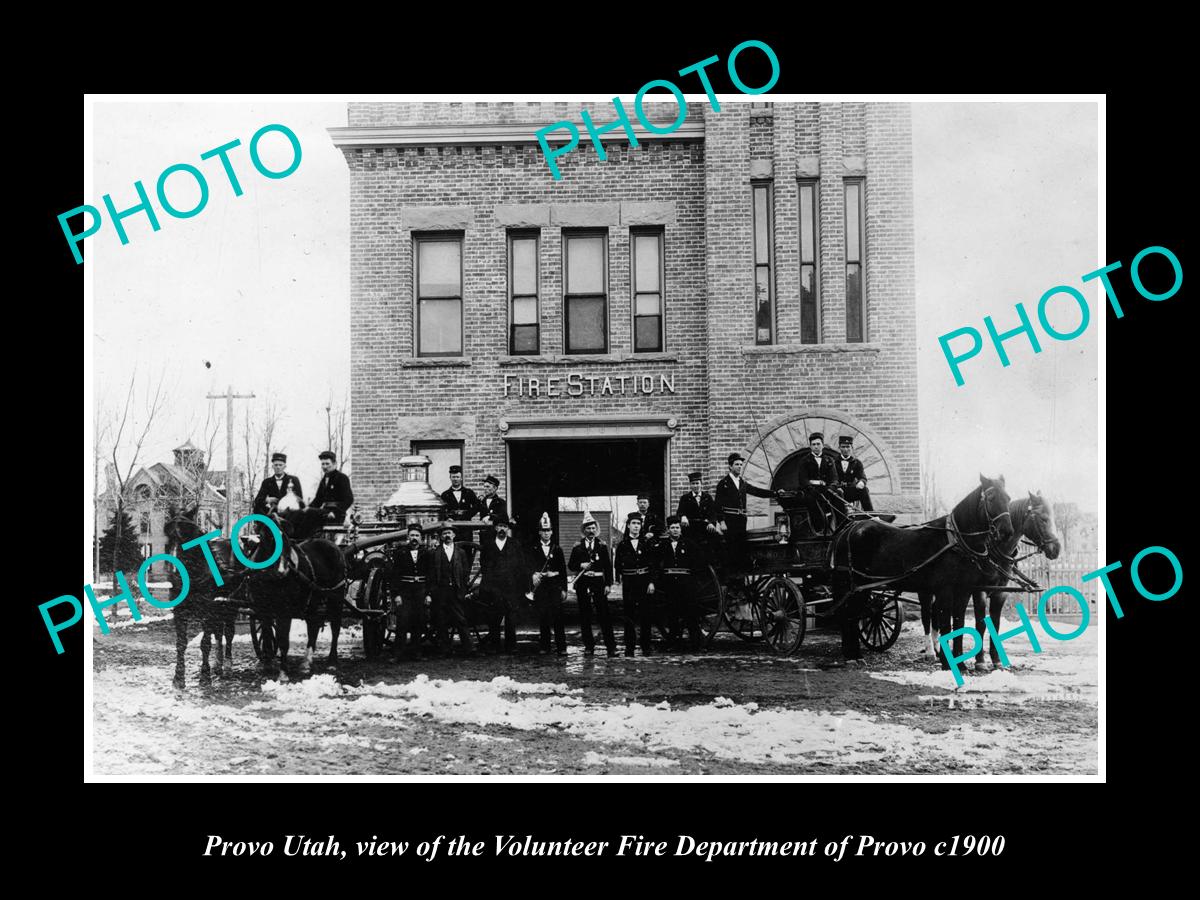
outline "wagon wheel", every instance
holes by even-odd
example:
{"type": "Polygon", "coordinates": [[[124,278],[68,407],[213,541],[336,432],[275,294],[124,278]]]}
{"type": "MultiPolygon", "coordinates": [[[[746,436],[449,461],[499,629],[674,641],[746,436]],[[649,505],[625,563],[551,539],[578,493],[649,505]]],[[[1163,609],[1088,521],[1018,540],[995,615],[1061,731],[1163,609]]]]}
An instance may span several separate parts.
{"type": "Polygon", "coordinates": [[[806,607],[801,591],[791,580],[783,576],[772,577],[760,591],[762,619],[766,642],[776,652],[786,655],[793,653],[803,641],[806,633],[806,607]]]}
{"type": "Polygon", "coordinates": [[[899,592],[888,594],[876,591],[871,593],[859,625],[860,638],[865,648],[872,651],[884,651],[895,645],[902,627],[903,615],[899,599],[899,592]]]}
{"type": "MultiPolygon", "coordinates": [[[[368,575],[363,599],[364,609],[385,613],[389,600],[384,569],[380,566],[375,566],[368,575]]],[[[377,655],[383,648],[386,626],[386,616],[382,614],[371,614],[363,617],[362,625],[364,654],[369,658],[377,655]]]]}
{"type": "Polygon", "coordinates": [[[724,600],[724,592],[716,571],[712,566],[707,566],[694,575],[694,599],[705,646],[710,646],[721,625],[724,600]]]}
{"type": "Polygon", "coordinates": [[[274,621],[269,618],[260,618],[252,614],[249,617],[249,625],[252,643],[258,660],[268,660],[274,657],[276,653],[276,645],[274,627],[274,621]]]}
{"type": "Polygon", "coordinates": [[[722,621],[728,629],[742,640],[754,642],[763,640],[764,635],[760,589],[763,583],[761,579],[749,578],[744,581],[735,578],[726,588],[721,613],[722,621]]]}

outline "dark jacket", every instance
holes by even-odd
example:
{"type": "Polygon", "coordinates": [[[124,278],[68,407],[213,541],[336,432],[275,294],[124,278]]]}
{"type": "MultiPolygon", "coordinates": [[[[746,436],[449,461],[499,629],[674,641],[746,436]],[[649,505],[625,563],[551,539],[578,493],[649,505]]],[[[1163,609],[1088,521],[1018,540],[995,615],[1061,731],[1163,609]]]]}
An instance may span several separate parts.
{"type": "Polygon", "coordinates": [[[446,508],[446,518],[455,521],[466,521],[472,519],[478,512],[480,502],[478,496],[470,489],[464,486],[460,492],[461,500],[456,500],[451,489],[444,491],[440,496],[446,508]]]}
{"type": "MultiPolygon", "coordinates": [[[[652,546],[652,540],[643,536],[638,539],[638,545],[635,550],[628,537],[621,541],[616,548],[614,560],[615,580],[621,582],[624,571],[645,568],[653,569],[655,562],[655,552],[652,546]]],[[[629,576],[631,577],[649,577],[653,574],[648,572],[645,576],[629,576]]]]}
{"type": "Polygon", "coordinates": [[[799,467],[799,476],[800,482],[799,487],[804,488],[809,481],[820,479],[831,485],[841,482],[836,467],[833,461],[833,453],[823,452],[819,467],[816,462],[815,457],[810,454],[801,459],[799,467]]]}
{"type": "Polygon", "coordinates": [[[269,476],[263,480],[253,503],[252,512],[264,515],[268,513],[267,502],[268,498],[282,499],[287,493],[290,486],[298,498],[303,502],[303,494],[300,482],[296,476],[289,474],[285,474],[281,484],[277,485],[274,475],[269,476]]]}
{"type": "MultiPolygon", "coordinates": [[[[605,585],[612,585],[613,581],[612,568],[609,547],[598,537],[593,540],[593,546],[590,554],[583,538],[572,548],[568,564],[569,570],[573,573],[579,573],[583,563],[591,563],[588,571],[597,571],[603,573],[605,585]]],[[[578,583],[591,582],[599,583],[599,579],[592,575],[583,575],[578,583]]]]}
{"type": "Polygon", "coordinates": [[[510,534],[502,551],[493,539],[483,540],[480,545],[481,590],[488,589],[493,590],[508,598],[518,597],[531,589],[530,573],[526,557],[517,540],[510,534]]]}
{"type": "Polygon", "coordinates": [[[642,532],[641,533],[642,537],[650,538],[654,540],[660,538],[666,534],[666,528],[665,521],[654,513],[648,512],[643,518],[642,532]]]}
{"type": "MultiPolygon", "coordinates": [[[[429,549],[423,546],[419,547],[415,564],[408,544],[398,548],[392,553],[391,582],[393,595],[420,593],[423,597],[427,592],[427,583],[429,564],[429,549]],[[413,581],[413,579],[418,577],[421,581],[413,581]]],[[[443,552],[442,561],[446,562],[443,552]]]]}
{"type": "Polygon", "coordinates": [[[710,522],[715,524],[721,520],[716,504],[711,495],[703,490],[698,499],[689,491],[680,497],[676,515],[682,517],[687,517],[689,521],[687,532],[693,534],[702,534],[706,531],[705,524],[710,522]]]}
{"type": "Polygon", "coordinates": [[[349,478],[339,470],[334,469],[322,476],[311,505],[319,508],[323,507],[336,509],[343,517],[354,501],[349,478]]]}
{"type": "Polygon", "coordinates": [[[743,476],[740,480],[740,486],[734,484],[732,477],[728,474],[717,483],[715,498],[715,503],[721,522],[728,515],[740,515],[745,517],[747,508],[746,503],[747,494],[763,498],[770,498],[775,495],[769,490],[764,489],[750,483],[743,476]]]}
{"type": "Polygon", "coordinates": [[[436,548],[427,551],[426,566],[426,594],[432,594],[436,588],[447,588],[452,585],[459,601],[464,600],[469,580],[469,569],[466,551],[455,544],[452,560],[447,560],[443,545],[439,544],[436,548]]]}
{"type": "Polygon", "coordinates": [[[845,484],[854,485],[858,480],[866,481],[865,471],[862,462],[857,458],[852,456],[846,461],[839,454],[835,459],[835,470],[840,481],[845,484]],[[843,463],[847,464],[843,471],[843,463]]]}
{"type": "Polygon", "coordinates": [[[655,570],[655,575],[662,578],[664,568],[686,568],[693,572],[699,571],[703,565],[703,555],[697,545],[687,538],[682,538],[673,551],[669,537],[659,542],[656,549],[655,570]]]}
{"type": "Polygon", "coordinates": [[[494,522],[497,517],[507,517],[507,508],[505,500],[498,495],[494,495],[490,498],[486,499],[481,498],[477,500],[476,508],[481,518],[490,516],[494,522]]]}
{"type": "Polygon", "coordinates": [[[555,543],[551,542],[549,557],[545,554],[539,540],[527,554],[529,566],[533,574],[539,573],[543,574],[537,589],[541,593],[552,589],[557,592],[566,591],[568,586],[567,577],[567,567],[562,549],[555,543]]]}

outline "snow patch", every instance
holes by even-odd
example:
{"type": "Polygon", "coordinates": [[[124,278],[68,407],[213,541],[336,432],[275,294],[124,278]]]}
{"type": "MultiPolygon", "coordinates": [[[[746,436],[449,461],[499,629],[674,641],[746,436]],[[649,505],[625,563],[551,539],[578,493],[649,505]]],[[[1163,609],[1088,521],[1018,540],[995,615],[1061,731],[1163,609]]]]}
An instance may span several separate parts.
{"type": "Polygon", "coordinates": [[[583,758],[583,764],[589,766],[605,766],[612,765],[639,766],[655,768],[667,768],[679,765],[679,761],[674,759],[657,757],[618,756],[604,756],[593,751],[588,751],[583,758]]]}

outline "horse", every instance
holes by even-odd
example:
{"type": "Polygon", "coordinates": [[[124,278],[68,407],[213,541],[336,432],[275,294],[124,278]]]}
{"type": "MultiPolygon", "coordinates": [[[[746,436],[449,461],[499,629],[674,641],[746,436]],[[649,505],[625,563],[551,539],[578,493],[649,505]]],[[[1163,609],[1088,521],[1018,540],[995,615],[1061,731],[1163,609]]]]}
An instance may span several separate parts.
{"type": "MultiPolygon", "coordinates": [[[[236,604],[216,599],[218,594],[226,598],[235,591],[244,576],[244,569],[234,564],[230,540],[218,538],[207,543],[224,585],[217,584],[201,544],[183,550],[183,545],[201,536],[202,532],[197,523],[199,504],[184,512],[170,506],[164,528],[168,540],[165,552],[175,556],[185,565],[189,578],[189,593],[173,610],[177,655],[173,684],[181,690],[185,685],[185,653],[189,638],[189,625],[199,623],[202,632],[200,682],[205,685],[211,684],[210,653],[214,634],[217,642],[217,667],[219,676],[225,677],[232,666],[232,645],[237,608],[236,604]]],[[[181,590],[181,577],[176,567],[171,567],[168,576],[175,597],[181,590]]]]}
{"type": "MultiPolygon", "coordinates": [[[[1014,533],[997,548],[1001,558],[993,571],[996,577],[987,579],[994,585],[1001,586],[1009,581],[1016,563],[1016,550],[1023,539],[1052,561],[1061,553],[1061,543],[1055,532],[1051,506],[1044,499],[1040,493],[1029,492],[1028,496],[1010,501],[1009,508],[1014,533]]],[[[981,636],[986,634],[985,617],[990,614],[994,625],[998,628],[1007,593],[999,590],[987,591],[990,601],[990,613],[984,596],[986,585],[972,590],[976,630],[981,636]]],[[[930,592],[919,592],[923,628],[928,643],[921,651],[936,653],[936,630],[931,634],[931,610],[933,598],[930,592]]],[[[994,667],[1002,666],[994,642],[990,642],[990,652],[994,667]]],[[[983,663],[984,648],[981,640],[975,659],[977,668],[983,663]]]]}
{"type": "MultiPolygon", "coordinates": [[[[999,548],[1012,537],[1013,527],[1003,475],[993,480],[980,474],[980,483],[946,515],[917,526],[898,527],[874,518],[854,520],[834,533],[828,554],[835,595],[843,599],[842,617],[843,651],[848,659],[860,659],[858,625],[862,610],[871,589],[887,586],[888,591],[929,592],[936,597],[935,612],[940,630],[948,634],[952,617],[960,628],[970,593],[981,581],[981,569],[988,569],[999,548]]],[[[937,655],[943,668],[950,668],[939,647],[937,655]]],[[[961,653],[961,635],[955,638],[955,654],[961,653]]]]}
{"type": "MultiPolygon", "coordinates": [[[[298,543],[288,535],[294,528],[293,513],[298,512],[285,497],[279,501],[276,511],[284,544],[277,561],[268,567],[252,570],[245,581],[249,604],[263,621],[264,628],[274,627],[275,645],[278,649],[280,670],[285,676],[292,618],[305,618],[308,628],[308,642],[301,672],[305,674],[310,671],[318,634],[326,621],[331,625],[332,641],[328,662],[332,667],[337,665],[337,644],[341,626],[342,605],[347,576],[347,561],[341,549],[324,538],[312,538],[298,543]]],[[[249,539],[252,546],[249,556],[252,562],[263,562],[275,554],[275,540],[272,533],[268,532],[249,539]]]]}

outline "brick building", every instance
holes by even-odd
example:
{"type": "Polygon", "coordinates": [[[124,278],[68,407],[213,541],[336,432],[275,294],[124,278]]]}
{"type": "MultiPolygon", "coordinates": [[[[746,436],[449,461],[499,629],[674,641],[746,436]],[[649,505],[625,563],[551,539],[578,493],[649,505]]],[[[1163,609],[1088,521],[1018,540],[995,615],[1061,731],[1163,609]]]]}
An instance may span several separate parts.
{"type": "MultiPolygon", "coordinates": [[[[910,113],[906,104],[724,102],[719,113],[692,101],[684,125],[666,137],[636,126],[637,148],[619,128],[604,135],[607,160],[600,161],[583,128],[579,149],[558,158],[563,178],[554,180],[533,135],[538,129],[588,108],[598,125],[614,119],[611,106],[575,103],[350,103],[348,127],[329,129],[350,169],[352,422],[355,494],[367,516],[397,487],[401,456],[422,451],[435,459],[431,480],[439,487],[448,462],[461,460],[470,486],[495,473],[514,513],[528,526],[565,496],[622,495],[649,488],[655,508],[672,513],[689,471],[701,468],[711,491],[731,449],[746,453],[751,482],[785,487],[814,429],[836,448],[839,434],[852,434],[879,509],[919,513],[919,492],[910,113]]],[[[752,526],[771,523],[775,509],[752,498],[752,526]]],[[[647,103],[651,121],[672,122],[678,110],[647,103]]]]}

